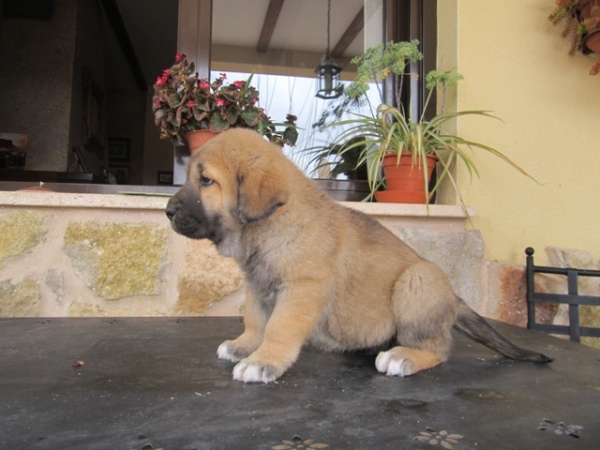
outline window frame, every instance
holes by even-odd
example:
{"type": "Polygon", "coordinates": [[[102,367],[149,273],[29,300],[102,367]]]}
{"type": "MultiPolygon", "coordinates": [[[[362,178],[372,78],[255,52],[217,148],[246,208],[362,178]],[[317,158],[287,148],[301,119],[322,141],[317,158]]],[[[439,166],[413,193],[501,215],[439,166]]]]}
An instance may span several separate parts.
{"type": "MultiPolygon", "coordinates": [[[[384,0],[384,13],[383,40],[388,41],[400,41],[416,39],[420,40],[420,48],[424,56],[423,60],[410,66],[410,71],[417,74],[417,77],[411,77],[410,89],[404,92],[402,102],[405,108],[409,108],[408,101],[409,96],[416,100],[412,106],[418,115],[422,114],[427,93],[425,87],[425,74],[436,67],[437,39],[437,0],[384,0]]],[[[210,78],[212,27],[212,0],[180,0],[179,7],[178,48],[187,55],[195,55],[199,76],[203,78],[210,78]]],[[[390,77],[386,81],[385,94],[387,103],[394,103],[394,99],[392,94],[393,82],[390,77]]],[[[430,117],[435,114],[436,101],[434,92],[425,115],[430,117]]]]}

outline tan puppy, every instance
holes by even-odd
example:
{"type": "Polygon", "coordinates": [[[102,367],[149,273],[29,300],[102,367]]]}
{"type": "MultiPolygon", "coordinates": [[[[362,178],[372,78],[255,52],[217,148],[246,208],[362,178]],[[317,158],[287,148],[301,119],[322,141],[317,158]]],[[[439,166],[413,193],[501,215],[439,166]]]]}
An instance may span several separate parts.
{"type": "Polygon", "coordinates": [[[376,360],[377,370],[388,375],[407,376],[435,366],[448,359],[451,346],[451,331],[454,326],[477,341],[513,359],[541,362],[551,361],[545,355],[517,347],[502,337],[455,295],[445,274],[435,265],[421,258],[407,245],[370,217],[342,206],[316,187],[280,150],[253,131],[237,129],[223,133],[200,149],[189,161],[187,182],[169,202],[166,212],[175,231],[193,239],[211,239],[221,254],[235,258],[246,275],[247,292],[244,317],[245,331],[237,339],[220,344],[218,358],[238,362],[233,371],[234,379],[249,382],[271,382],[281,376],[296,360],[303,345],[308,342],[326,350],[349,350],[387,348],[392,340],[396,346],[379,353],[376,360]]]}

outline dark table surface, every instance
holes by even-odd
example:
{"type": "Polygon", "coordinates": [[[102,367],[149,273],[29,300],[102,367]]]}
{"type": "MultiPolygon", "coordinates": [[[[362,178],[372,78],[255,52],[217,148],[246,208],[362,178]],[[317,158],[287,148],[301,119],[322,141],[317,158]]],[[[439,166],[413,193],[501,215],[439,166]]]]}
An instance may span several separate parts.
{"type": "Polygon", "coordinates": [[[513,362],[457,334],[453,355],[446,364],[408,378],[390,378],[376,372],[373,355],[325,353],[306,347],[296,364],[275,383],[269,385],[236,383],[230,375],[234,364],[216,359],[215,350],[223,340],[235,337],[243,329],[239,318],[131,318],[123,319],[0,319],[0,449],[27,449],[176,450],[207,449],[267,449],[318,448],[341,449],[600,449],[600,351],[536,332],[493,322],[496,327],[508,338],[556,358],[550,365],[513,362]],[[82,360],[85,365],[73,368],[73,361],[82,360]]]}

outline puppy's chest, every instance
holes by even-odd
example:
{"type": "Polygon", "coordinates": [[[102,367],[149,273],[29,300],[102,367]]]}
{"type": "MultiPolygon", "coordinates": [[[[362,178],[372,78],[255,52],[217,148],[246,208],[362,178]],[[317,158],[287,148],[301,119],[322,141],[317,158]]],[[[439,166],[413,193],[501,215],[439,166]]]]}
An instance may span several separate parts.
{"type": "Polygon", "coordinates": [[[243,265],[247,280],[254,294],[267,310],[272,310],[277,300],[282,284],[282,279],[269,259],[258,247],[250,251],[243,265]]]}

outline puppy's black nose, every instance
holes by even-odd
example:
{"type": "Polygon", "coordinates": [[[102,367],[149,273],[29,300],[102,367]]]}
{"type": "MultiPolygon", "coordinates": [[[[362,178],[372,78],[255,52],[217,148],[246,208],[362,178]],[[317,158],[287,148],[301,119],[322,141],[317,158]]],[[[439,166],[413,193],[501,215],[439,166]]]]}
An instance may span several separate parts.
{"type": "Polygon", "coordinates": [[[165,212],[169,220],[172,220],[176,213],[175,208],[167,208],[165,212]]]}
{"type": "Polygon", "coordinates": [[[175,201],[171,198],[168,203],[165,212],[169,220],[172,220],[175,215],[176,215],[177,209],[177,205],[175,201]]]}

